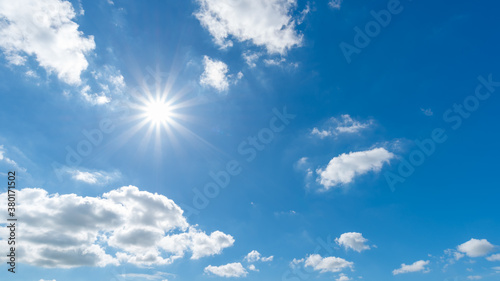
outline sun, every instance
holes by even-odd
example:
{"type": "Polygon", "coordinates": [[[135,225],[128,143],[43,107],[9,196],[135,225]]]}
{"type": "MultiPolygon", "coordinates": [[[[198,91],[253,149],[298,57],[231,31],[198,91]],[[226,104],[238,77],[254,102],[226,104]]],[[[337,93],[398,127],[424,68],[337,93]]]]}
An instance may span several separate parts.
{"type": "Polygon", "coordinates": [[[163,101],[159,101],[158,100],[149,102],[145,105],[144,112],[147,120],[154,124],[166,124],[170,123],[172,115],[172,110],[171,106],[167,103],[163,101]]]}

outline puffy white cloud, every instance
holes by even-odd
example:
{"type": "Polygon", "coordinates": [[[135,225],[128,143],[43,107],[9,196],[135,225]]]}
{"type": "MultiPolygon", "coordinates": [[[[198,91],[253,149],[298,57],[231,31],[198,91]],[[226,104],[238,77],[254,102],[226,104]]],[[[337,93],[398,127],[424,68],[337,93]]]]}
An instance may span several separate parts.
{"type": "Polygon", "coordinates": [[[19,0],[17,1],[0,1],[0,46],[10,64],[21,65],[25,64],[28,56],[33,56],[41,67],[49,73],[53,72],[57,73],[58,78],[67,83],[77,85],[81,83],[80,74],[89,66],[85,55],[96,48],[92,35],[87,37],[79,29],[78,24],[73,21],[76,15],[72,5],[69,1],[53,0],[40,1],[34,0],[19,0]]]}
{"type": "Polygon", "coordinates": [[[479,239],[472,239],[462,244],[457,247],[458,251],[459,251],[466,254],[467,256],[472,257],[480,257],[488,255],[488,254],[494,250],[495,246],[493,245],[485,239],[477,240],[479,239]]]}
{"type": "Polygon", "coordinates": [[[203,27],[207,29],[214,39],[215,43],[224,48],[234,45],[231,39],[235,39],[239,41],[248,41],[258,46],[266,47],[268,53],[275,53],[284,54],[288,50],[302,44],[302,36],[295,29],[296,25],[291,14],[297,5],[296,0],[242,0],[238,1],[226,0],[198,0],[200,7],[199,11],[195,14],[203,27]]]}
{"type": "Polygon", "coordinates": [[[490,261],[500,261],[500,254],[496,254],[489,257],[487,257],[487,260],[490,261]]]}
{"type": "Polygon", "coordinates": [[[340,237],[335,239],[335,241],[338,245],[343,246],[347,251],[347,249],[351,249],[358,252],[361,252],[365,250],[369,250],[371,248],[365,243],[369,241],[363,237],[361,233],[351,232],[347,233],[343,233],[340,237]]]}
{"type": "Polygon", "coordinates": [[[228,264],[219,266],[215,266],[209,265],[203,270],[207,273],[211,273],[221,277],[245,277],[248,273],[242,265],[241,263],[232,263],[228,264]]]}
{"type": "Polygon", "coordinates": [[[274,257],[272,256],[266,257],[262,257],[260,253],[258,251],[254,250],[247,254],[247,256],[243,259],[250,263],[257,262],[255,261],[260,261],[265,262],[272,261],[274,257]]]}
{"type": "Polygon", "coordinates": [[[311,131],[311,135],[317,136],[321,138],[324,138],[332,136],[337,136],[341,134],[356,133],[361,132],[359,131],[369,128],[373,124],[373,120],[365,121],[367,122],[362,122],[355,120],[348,114],[344,114],[339,118],[331,117],[325,124],[323,130],[316,127],[311,131]]]}
{"type": "MultiPolygon", "coordinates": [[[[25,263],[36,266],[66,268],[85,266],[97,266],[101,267],[111,264],[117,265],[126,262],[142,266],[150,266],[171,263],[175,260],[184,256],[186,252],[192,252],[191,259],[196,259],[206,256],[218,254],[225,248],[233,245],[234,238],[217,230],[209,235],[188,224],[183,214],[183,210],[171,200],[160,194],[141,191],[135,186],[126,186],[106,193],[99,197],[84,197],[73,194],[49,194],[45,190],[37,188],[28,188],[18,191],[19,216],[23,218],[24,225],[18,231],[24,242],[17,248],[25,263]]],[[[5,237],[6,228],[2,227],[0,231],[1,237],[5,237]]],[[[0,240],[0,245],[7,244],[0,240]]]]}
{"type": "Polygon", "coordinates": [[[388,151],[384,148],[375,148],[371,150],[355,152],[345,153],[333,158],[329,163],[325,169],[317,169],[316,172],[318,175],[317,182],[323,185],[324,189],[327,190],[341,184],[347,184],[353,181],[354,177],[365,174],[371,171],[378,172],[380,171],[384,163],[388,163],[390,159],[394,158],[394,154],[388,151]]]}
{"type": "Polygon", "coordinates": [[[203,62],[204,66],[204,71],[200,78],[200,84],[207,86],[213,87],[220,92],[228,90],[230,84],[235,84],[244,76],[240,71],[234,79],[232,75],[227,74],[229,70],[227,65],[224,62],[209,58],[208,56],[204,56],[203,62]]]}
{"type": "Polygon", "coordinates": [[[341,273],[337,279],[335,280],[338,281],[347,281],[351,280],[348,276],[342,273],[341,273]]]}
{"type": "Polygon", "coordinates": [[[416,272],[420,272],[427,273],[431,271],[425,267],[431,262],[429,261],[420,260],[410,265],[403,264],[402,263],[401,268],[393,270],[393,275],[416,272]]]}
{"type": "Polygon", "coordinates": [[[252,271],[257,271],[258,272],[259,271],[255,266],[254,264],[250,264],[247,268],[252,271]]]}
{"type": "Polygon", "coordinates": [[[313,269],[322,273],[327,272],[339,272],[347,268],[352,268],[354,264],[341,258],[337,257],[327,257],[323,258],[323,257],[317,254],[313,254],[306,258],[304,263],[306,267],[312,267],[313,269]]]}
{"type": "Polygon", "coordinates": [[[478,280],[482,279],[482,276],[474,275],[476,276],[468,276],[467,278],[470,280],[478,280]]]}

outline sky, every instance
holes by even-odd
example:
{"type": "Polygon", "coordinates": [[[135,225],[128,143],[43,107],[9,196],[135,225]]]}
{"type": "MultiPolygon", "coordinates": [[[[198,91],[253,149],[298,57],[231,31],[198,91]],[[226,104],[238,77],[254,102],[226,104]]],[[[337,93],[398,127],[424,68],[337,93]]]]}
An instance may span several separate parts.
{"type": "Polygon", "coordinates": [[[141,280],[195,281],[202,280],[317,281],[330,280],[343,281],[500,280],[500,229],[498,161],[500,69],[497,2],[406,0],[190,0],[186,1],[56,0],[0,0],[0,166],[2,211],[0,217],[1,280],[53,281],[78,280],[115,281],[141,280]],[[8,191],[15,190],[15,231],[9,227],[8,191]],[[10,174],[15,172],[15,188],[8,188],[10,174]],[[15,254],[15,264],[8,264],[10,252],[15,254]],[[14,250],[7,238],[16,235],[14,250]]]}

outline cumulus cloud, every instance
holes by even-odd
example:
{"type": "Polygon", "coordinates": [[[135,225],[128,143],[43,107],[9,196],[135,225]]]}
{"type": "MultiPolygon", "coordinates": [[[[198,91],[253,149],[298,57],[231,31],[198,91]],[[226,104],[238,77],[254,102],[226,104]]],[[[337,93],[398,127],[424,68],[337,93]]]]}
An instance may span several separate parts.
{"type": "Polygon", "coordinates": [[[233,75],[228,75],[228,66],[224,62],[209,58],[208,56],[204,56],[203,62],[204,66],[204,71],[201,76],[200,80],[200,84],[207,86],[213,87],[220,92],[228,90],[230,84],[234,84],[244,76],[240,71],[236,76],[236,78],[233,78],[233,75]]]}
{"type": "Polygon", "coordinates": [[[341,134],[350,134],[357,133],[363,130],[369,128],[373,124],[373,120],[362,122],[355,120],[348,114],[344,114],[337,118],[333,117],[328,120],[321,129],[316,127],[311,130],[311,135],[320,137],[321,138],[331,137],[337,136],[341,134]]]}
{"type": "Polygon", "coordinates": [[[341,273],[337,279],[335,280],[338,281],[347,281],[351,280],[348,276],[342,273],[341,273]]]}
{"type": "MultiPolygon", "coordinates": [[[[116,265],[128,262],[140,266],[151,266],[171,263],[175,260],[183,257],[189,251],[192,259],[218,254],[225,248],[233,245],[234,241],[233,237],[218,231],[208,234],[188,224],[181,208],[165,196],[140,190],[133,186],[126,186],[103,194],[102,197],[84,197],[73,194],[50,194],[45,190],[37,188],[26,188],[18,191],[19,216],[23,218],[24,227],[19,230],[24,242],[17,248],[25,263],[36,266],[60,268],[68,268],[84,266],[102,267],[108,265],[116,265]]],[[[6,237],[6,227],[1,227],[0,237],[6,237]]],[[[5,241],[0,241],[0,245],[6,245],[5,241]]]]}
{"type": "Polygon", "coordinates": [[[257,262],[255,261],[260,261],[265,262],[272,261],[274,257],[272,256],[266,257],[262,257],[260,253],[258,251],[254,250],[247,254],[247,256],[243,259],[250,263],[257,262]]]}
{"type": "Polygon", "coordinates": [[[241,42],[246,41],[258,46],[265,47],[268,53],[272,54],[275,53],[284,54],[288,50],[302,44],[302,35],[296,31],[296,25],[291,14],[297,5],[296,0],[242,0],[238,1],[226,0],[197,0],[201,8],[194,14],[204,28],[206,28],[213,37],[216,44],[223,48],[231,47],[233,44],[232,38],[241,42]]]}
{"type": "Polygon", "coordinates": [[[361,252],[365,250],[369,250],[371,248],[365,243],[369,241],[363,237],[361,233],[351,232],[347,233],[343,233],[340,237],[335,239],[335,241],[338,245],[343,246],[347,251],[347,249],[351,249],[358,252],[361,252]]]}
{"type": "Polygon", "coordinates": [[[204,270],[206,273],[210,273],[221,277],[245,277],[248,273],[242,265],[241,263],[232,263],[228,264],[219,266],[214,266],[210,265],[205,268],[204,270]]]}
{"type": "Polygon", "coordinates": [[[457,247],[458,251],[464,253],[468,256],[473,258],[476,257],[480,257],[488,255],[488,254],[494,250],[495,246],[493,245],[485,239],[477,240],[479,239],[472,239],[462,244],[457,247]]]}
{"type": "Polygon", "coordinates": [[[401,268],[393,270],[393,275],[416,272],[420,272],[427,273],[431,271],[425,267],[431,262],[429,261],[420,260],[410,265],[403,264],[402,263],[401,268]]]}
{"type": "MultiPolygon", "coordinates": [[[[324,259],[321,255],[313,254],[305,259],[304,264],[307,267],[312,267],[316,271],[320,271],[321,273],[328,272],[339,272],[347,268],[353,268],[354,263],[338,257],[326,257],[324,259]]],[[[296,262],[300,262],[302,260],[296,260],[296,262]]]]}
{"type": "Polygon", "coordinates": [[[384,148],[375,148],[371,150],[355,152],[345,153],[333,158],[329,163],[325,169],[317,169],[316,172],[318,175],[317,182],[323,185],[324,189],[328,190],[341,184],[346,184],[351,183],[356,176],[362,175],[372,171],[379,172],[384,164],[389,162],[395,155],[384,148]]]}
{"type": "Polygon", "coordinates": [[[28,56],[32,56],[38,63],[42,67],[49,73],[55,72],[59,79],[69,84],[77,85],[81,84],[80,73],[89,67],[85,55],[95,49],[94,37],[86,36],[78,30],[79,26],[73,21],[76,15],[72,5],[69,1],[53,0],[42,1],[32,0],[19,0],[17,1],[0,1],[0,8],[0,46],[10,64],[25,65],[28,56]]]}

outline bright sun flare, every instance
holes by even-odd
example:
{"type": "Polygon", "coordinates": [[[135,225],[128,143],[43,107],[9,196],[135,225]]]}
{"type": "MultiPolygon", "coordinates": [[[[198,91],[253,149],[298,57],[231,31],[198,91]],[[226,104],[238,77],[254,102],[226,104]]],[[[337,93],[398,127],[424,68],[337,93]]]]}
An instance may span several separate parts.
{"type": "Polygon", "coordinates": [[[147,118],[150,121],[154,123],[168,123],[170,119],[171,115],[171,111],[170,107],[167,103],[160,101],[153,101],[147,105],[145,111],[147,118]]]}

